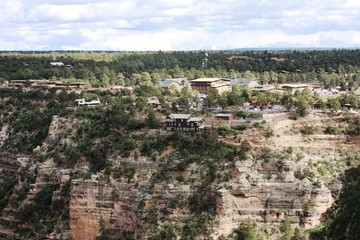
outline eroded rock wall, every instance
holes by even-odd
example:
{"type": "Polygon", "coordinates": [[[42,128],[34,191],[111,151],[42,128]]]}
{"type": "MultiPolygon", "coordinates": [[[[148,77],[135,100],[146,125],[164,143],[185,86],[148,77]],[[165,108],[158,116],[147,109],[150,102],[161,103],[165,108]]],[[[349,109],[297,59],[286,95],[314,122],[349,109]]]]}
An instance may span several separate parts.
{"type": "Polygon", "coordinates": [[[128,184],[114,183],[106,183],[101,181],[85,180],[73,180],[71,186],[70,217],[70,225],[72,236],[77,240],[86,240],[95,239],[95,237],[99,235],[99,224],[102,218],[105,223],[118,230],[120,235],[124,237],[129,237],[135,239],[139,239],[139,220],[137,216],[137,207],[140,201],[139,199],[140,195],[137,190],[131,189],[128,184]]]}

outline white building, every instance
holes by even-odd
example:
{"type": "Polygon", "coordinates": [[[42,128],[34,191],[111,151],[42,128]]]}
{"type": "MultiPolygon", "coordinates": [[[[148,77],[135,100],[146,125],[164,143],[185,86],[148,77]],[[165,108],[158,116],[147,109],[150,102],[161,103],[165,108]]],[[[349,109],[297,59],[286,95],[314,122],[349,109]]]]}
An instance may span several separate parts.
{"type": "Polygon", "coordinates": [[[78,99],[74,100],[76,101],[78,106],[96,106],[101,104],[102,103],[98,100],[93,100],[88,102],[84,100],[86,99],[83,98],[82,99],[78,99]]]}

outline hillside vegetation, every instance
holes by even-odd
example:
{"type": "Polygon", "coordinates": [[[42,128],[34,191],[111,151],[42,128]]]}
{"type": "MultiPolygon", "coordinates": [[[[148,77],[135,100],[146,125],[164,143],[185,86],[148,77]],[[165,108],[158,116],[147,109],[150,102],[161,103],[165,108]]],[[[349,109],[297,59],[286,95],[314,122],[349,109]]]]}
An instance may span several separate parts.
{"type": "MultiPolygon", "coordinates": [[[[90,81],[98,89],[84,90],[19,88],[3,86],[0,90],[0,238],[5,239],[324,239],[356,239],[360,238],[359,211],[360,115],[360,100],[354,91],[325,97],[308,89],[294,92],[256,92],[246,88],[237,88],[222,95],[215,91],[209,94],[202,108],[191,108],[190,102],[197,101],[194,92],[187,88],[179,92],[161,89],[158,84],[162,77],[199,77],[185,75],[193,71],[190,64],[201,60],[203,52],[105,53],[75,52],[11,53],[5,52],[0,55],[1,76],[6,80],[40,78],[90,81]],[[210,130],[191,134],[178,131],[165,131],[164,120],[171,113],[188,113],[205,119],[205,124],[213,125],[210,130]],[[214,118],[221,111],[211,109],[215,102],[236,116],[235,124],[214,118]],[[101,90],[101,86],[116,84],[134,86],[133,91],[126,89],[113,93],[101,90]],[[81,98],[100,101],[97,106],[78,106],[76,100],[81,98]],[[147,97],[157,96],[163,108],[155,109],[147,103],[147,97]],[[73,67],[48,67],[53,58],[73,67]],[[267,106],[269,102],[280,111],[272,113],[267,106]],[[253,109],[243,107],[250,102],[253,109]],[[321,106],[314,110],[314,103],[321,106]]],[[[356,88],[358,50],[334,50],[330,51],[252,52],[212,52],[215,61],[206,72],[199,68],[194,71],[203,76],[240,74],[278,83],[282,73],[290,83],[289,77],[309,75],[308,81],[326,85],[321,76],[329,77],[329,85],[356,88]],[[256,59],[245,62],[227,62],[227,58],[235,54],[251,56],[256,59]],[[268,59],[275,56],[295,60],[280,62],[268,59]],[[300,71],[284,68],[291,64],[300,71]]]]}
{"type": "Polygon", "coordinates": [[[208,61],[206,70],[201,66],[205,56],[203,51],[181,52],[87,52],[4,52],[0,54],[0,78],[7,80],[22,79],[54,79],[80,80],[89,82],[94,86],[106,86],[110,84],[117,84],[131,86],[135,86],[140,82],[149,81],[156,85],[162,78],[179,78],[184,77],[191,79],[202,77],[254,77],[263,82],[279,83],[296,82],[312,82],[317,81],[328,87],[336,86],[349,87],[358,87],[360,82],[360,76],[356,73],[360,72],[360,50],[345,50],[314,51],[297,50],[291,51],[212,51],[208,53],[208,61]],[[64,66],[52,66],[50,62],[62,62],[64,66]]]}

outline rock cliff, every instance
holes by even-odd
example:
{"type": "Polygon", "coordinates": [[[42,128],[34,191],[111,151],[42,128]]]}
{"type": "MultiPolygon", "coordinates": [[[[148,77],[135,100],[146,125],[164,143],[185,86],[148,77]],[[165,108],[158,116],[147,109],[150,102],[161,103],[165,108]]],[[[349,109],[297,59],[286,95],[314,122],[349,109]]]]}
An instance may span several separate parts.
{"type": "MultiPolygon", "coordinates": [[[[189,136],[171,135],[163,131],[114,132],[111,138],[105,134],[96,132],[96,139],[90,133],[95,127],[85,120],[72,117],[53,116],[47,135],[42,144],[27,155],[17,155],[4,152],[0,154],[0,179],[4,182],[12,175],[11,191],[6,191],[6,202],[2,205],[0,234],[20,239],[27,234],[33,238],[92,240],[110,232],[113,239],[145,239],[156,236],[168,236],[172,234],[186,238],[195,235],[217,239],[221,236],[231,236],[240,223],[251,219],[265,228],[269,227],[278,231],[285,219],[289,218],[292,225],[307,229],[317,226],[326,210],[333,204],[335,193],[339,192],[341,185],[333,183],[347,167],[345,159],[350,159],[357,146],[344,136],[328,136],[319,131],[309,135],[301,133],[309,123],[321,129],[331,121],[323,116],[311,115],[296,121],[288,119],[288,115],[266,116],[263,122],[231,137],[227,136],[220,139],[193,138],[189,136]],[[245,139],[250,146],[246,154],[240,153],[245,139]],[[39,223],[27,221],[28,213],[35,214],[39,223]],[[115,144],[122,150],[108,153],[115,144]],[[12,227],[17,227],[17,231],[29,231],[19,234],[12,231],[12,227]],[[101,160],[105,164],[97,165],[101,160]],[[81,152],[76,149],[86,149],[81,152]],[[40,213],[34,213],[36,208],[40,213]]],[[[7,138],[8,128],[2,128],[2,139],[7,138]]],[[[268,239],[278,239],[275,234],[268,239]]]]}
{"type": "Polygon", "coordinates": [[[138,210],[137,208],[141,198],[139,191],[133,189],[127,184],[115,183],[117,182],[107,183],[101,181],[83,180],[73,180],[71,186],[70,217],[70,225],[72,236],[76,239],[82,240],[89,239],[93,239],[99,235],[99,224],[102,218],[108,226],[110,226],[118,231],[119,237],[137,239],[140,237],[139,230],[140,223],[137,214],[138,210]]]}

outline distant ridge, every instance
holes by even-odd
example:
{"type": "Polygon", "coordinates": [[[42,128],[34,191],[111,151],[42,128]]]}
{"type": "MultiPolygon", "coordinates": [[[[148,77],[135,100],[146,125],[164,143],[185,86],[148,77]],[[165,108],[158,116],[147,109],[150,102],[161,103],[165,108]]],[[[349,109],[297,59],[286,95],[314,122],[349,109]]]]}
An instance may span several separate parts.
{"type": "Polygon", "coordinates": [[[294,50],[307,51],[311,51],[316,50],[320,51],[333,50],[340,50],[344,49],[349,50],[355,50],[360,49],[360,47],[345,47],[341,48],[337,47],[330,48],[332,47],[275,47],[269,48],[263,47],[265,48],[238,48],[223,50],[226,51],[290,51],[294,50]]]}
{"type": "Polygon", "coordinates": [[[293,50],[302,51],[320,51],[343,50],[360,50],[360,47],[341,47],[343,48],[337,47],[271,47],[255,48],[248,47],[250,48],[244,48],[222,49],[207,49],[175,50],[149,50],[145,51],[127,50],[68,50],[58,50],[54,49],[42,50],[0,50],[0,54],[5,53],[19,53],[23,54],[42,53],[52,53],[56,52],[61,53],[79,53],[83,52],[104,53],[121,53],[144,52],[152,53],[161,52],[221,52],[221,51],[225,52],[229,52],[256,51],[260,52],[261,51],[295,51],[293,50]]]}

